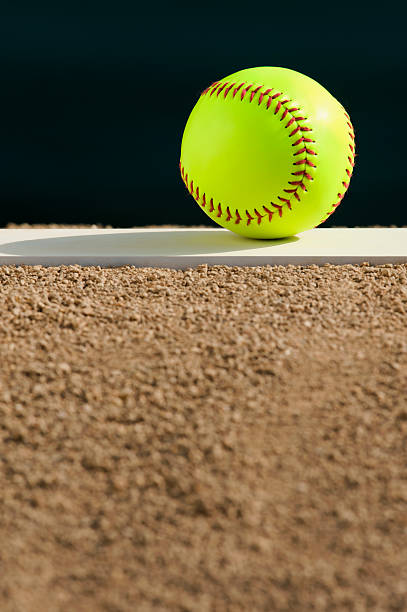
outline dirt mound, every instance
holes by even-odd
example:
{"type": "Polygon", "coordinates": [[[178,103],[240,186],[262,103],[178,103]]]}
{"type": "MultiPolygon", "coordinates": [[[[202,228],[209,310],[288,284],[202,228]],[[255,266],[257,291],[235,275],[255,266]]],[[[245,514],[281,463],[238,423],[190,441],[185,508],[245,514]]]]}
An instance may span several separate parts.
{"type": "Polygon", "coordinates": [[[407,463],[407,265],[355,266],[229,268],[201,266],[187,271],[140,269],[129,266],[112,269],[75,267],[0,267],[0,609],[4,611],[205,611],[405,610],[407,606],[407,463]]]}

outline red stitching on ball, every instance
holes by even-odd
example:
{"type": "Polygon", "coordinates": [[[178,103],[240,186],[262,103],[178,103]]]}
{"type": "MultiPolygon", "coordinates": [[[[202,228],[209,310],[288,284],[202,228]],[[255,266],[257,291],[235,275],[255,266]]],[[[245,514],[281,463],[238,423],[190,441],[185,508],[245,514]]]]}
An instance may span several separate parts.
{"type": "Polygon", "coordinates": [[[303,153],[307,151],[306,147],[303,147],[303,148],[297,151],[293,154],[295,156],[303,153]]]}
{"type": "Polygon", "coordinates": [[[266,212],[268,214],[269,218],[268,219],[270,223],[272,219],[272,217],[275,211],[272,211],[265,206],[263,206],[263,208],[266,212]]]}
{"type": "Polygon", "coordinates": [[[300,170],[295,172],[290,173],[295,176],[302,175],[306,177],[307,179],[311,181],[315,179],[308,173],[307,173],[305,169],[300,170]]]}
{"type": "MultiPolygon", "coordinates": [[[[300,186],[304,191],[308,191],[307,190],[302,180],[298,181],[289,181],[290,186],[291,185],[295,185],[300,186]]],[[[288,190],[284,189],[284,191],[288,193],[297,191],[295,190],[288,190]]]]}
{"type": "MultiPolygon", "coordinates": [[[[282,217],[283,211],[283,207],[280,205],[271,202],[271,205],[275,207],[278,211],[279,217],[282,217]]],[[[285,202],[291,211],[291,203],[289,199],[285,199],[278,196],[280,200],[285,201],[285,202]]]]}
{"type": "Polygon", "coordinates": [[[218,214],[216,215],[218,218],[222,216],[222,212],[221,203],[219,203],[218,206],[218,214]]]}
{"type": "Polygon", "coordinates": [[[254,218],[254,216],[253,218],[247,210],[244,212],[246,212],[247,218],[247,226],[249,226],[251,222],[254,218]]]}
{"type": "Polygon", "coordinates": [[[214,82],[201,93],[201,96],[206,95],[210,89],[212,87],[217,84],[218,84],[218,82],[214,82]]]}
{"type": "Polygon", "coordinates": [[[244,98],[249,89],[252,87],[252,84],[249,85],[242,89],[241,94],[241,100],[242,102],[244,98]]]}
{"type": "MultiPolygon", "coordinates": [[[[297,133],[301,129],[299,125],[296,125],[298,126],[294,128],[289,135],[289,137],[290,137],[297,133]]],[[[286,127],[288,127],[287,125],[286,127]]]]}
{"type": "Polygon", "coordinates": [[[209,212],[213,212],[215,210],[214,207],[213,202],[213,198],[211,198],[210,201],[210,205],[209,212]]]}
{"type": "Polygon", "coordinates": [[[228,82],[227,82],[223,84],[217,89],[217,97],[219,97],[220,92],[227,86],[228,82]]]}
{"type": "Polygon", "coordinates": [[[305,164],[315,168],[317,166],[311,162],[311,161],[306,158],[303,159],[292,163],[294,164],[292,165],[296,165],[305,164]]]}
{"type": "Polygon", "coordinates": [[[339,205],[344,197],[347,189],[349,186],[349,181],[352,176],[353,170],[355,163],[355,145],[354,140],[355,140],[353,127],[350,121],[349,115],[344,111],[343,111],[346,118],[348,119],[347,124],[351,130],[349,134],[353,143],[354,144],[349,144],[352,154],[348,157],[348,161],[350,165],[350,168],[346,168],[345,171],[348,177],[348,181],[342,181],[342,185],[346,188],[344,193],[338,192],[337,196],[338,200],[334,203],[328,213],[318,225],[325,222],[329,217],[336,209],[339,205]]]}
{"type": "Polygon", "coordinates": [[[250,95],[250,102],[252,102],[255,95],[261,88],[263,86],[259,85],[258,87],[253,90],[252,91],[250,95]]]}
{"type": "Polygon", "coordinates": [[[292,146],[295,146],[301,143],[302,142],[312,142],[310,143],[316,142],[310,138],[302,137],[300,138],[294,142],[292,146]]]}
{"type": "Polygon", "coordinates": [[[262,217],[266,215],[261,215],[255,208],[254,211],[257,217],[257,224],[260,224],[261,222],[262,217]]]}
{"type": "Polygon", "coordinates": [[[290,199],[284,198],[280,196],[278,196],[278,200],[279,199],[287,204],[291,203],[290,202],[290,199]]]}
{"type": "Polygon", "coordinates": [[[234,98],[236,94],[239,90],[244,84],[245,83],[240,83],[235,89],[233,95],[234,98]]]}
{"type": "MultiPolygon", "coordinates": [[[[263,91],[259,96],[259,104],[261,104],[262,99],[263,101],[264,96],[266,96],[271,92],[269,91],[273,91],[273,89],[272,87],[268,87],[270,88],[265,90],[267,91],[263,91]]],[[[269,108],[269,106],[266,107],[269,108]]],[[[270,103],[271,105],[271,102],[270,103]]]]}
{"type": "Polygon", "coordinates": [[[233,83],[231,84],[225,89],[224,94],[224,99],[226,99],[226,97],[230,90],[235,84],[236,83],[233,83]]]}

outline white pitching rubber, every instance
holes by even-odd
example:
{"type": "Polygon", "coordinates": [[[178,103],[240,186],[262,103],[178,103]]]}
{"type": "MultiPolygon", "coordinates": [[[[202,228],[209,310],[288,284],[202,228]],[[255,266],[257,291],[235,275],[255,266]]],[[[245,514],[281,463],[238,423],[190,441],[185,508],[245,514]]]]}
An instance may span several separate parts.
{"type": "Polygon", "coordinates": [[[372,265],[388,263],[407,263],[407,228],[318,228],[301,233],[291,238],[274,240],[256,240],[242,237],[225,229],[212,228],[129,228],[125,229],[0,229],[0,265],[41,265],[50,266],[71,265],[112,267],[125,265],[185,269],[203,264],[233,266],[355,264],[368,262],[372,265]]]}

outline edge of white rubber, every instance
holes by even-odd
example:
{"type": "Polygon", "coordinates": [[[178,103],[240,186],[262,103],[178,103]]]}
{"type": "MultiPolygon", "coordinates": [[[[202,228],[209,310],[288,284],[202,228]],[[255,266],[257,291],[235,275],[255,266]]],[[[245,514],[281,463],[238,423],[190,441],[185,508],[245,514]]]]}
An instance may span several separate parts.
{"type": "Polygon", "coordinates": [[[388,263],[407,263],[407,228],[316,228],[289,238],[276,240],[256,240],[242,237],[226,229],[210,228],[137,228],[103,229],[96,228],[76,229],[45,229],[0,229],[0,265],[38,265],[51,266],[70,265],[112,267],[127,265],[139,267],[155,267],[185,269],[203,264],[228,266],[356,264],[367,262],[372,265],[388,263]]]}

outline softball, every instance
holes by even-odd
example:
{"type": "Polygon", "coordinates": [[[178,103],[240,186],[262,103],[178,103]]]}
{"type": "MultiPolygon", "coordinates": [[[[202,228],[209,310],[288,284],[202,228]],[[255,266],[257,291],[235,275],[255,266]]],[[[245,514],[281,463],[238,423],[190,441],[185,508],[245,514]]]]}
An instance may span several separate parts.
{"type": "Polygon", "coordinates": [[[349,116],[342,105],[322,86],[313,79],[294,70],[280,67],[255,67],[239,71],[215,82],[202,92],[187,121],[182,139],[180,165],[182,178],[188,190],[205,213],[218,224],[238,234],[253,238],[270,239],[288,237],[320,225],[333,213],[342,200],[348,188],[354,165],[355,155],[354,130],[349,116]]]}

